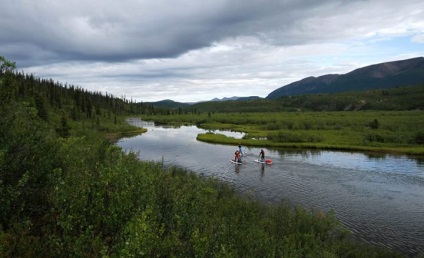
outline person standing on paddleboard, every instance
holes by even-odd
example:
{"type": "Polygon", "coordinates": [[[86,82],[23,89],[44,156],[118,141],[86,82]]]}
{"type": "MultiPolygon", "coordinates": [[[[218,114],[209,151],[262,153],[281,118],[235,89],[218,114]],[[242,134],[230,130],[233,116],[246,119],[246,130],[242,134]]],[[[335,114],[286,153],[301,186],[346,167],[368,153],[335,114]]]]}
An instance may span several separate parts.
{"type": "Polygon", "coordinates": [[[238,145],[239,151],[240,156],[243,156],[244,152],[243,154],[242,147],[242,145],[240,144],[238,145]]]}
{"type": "Polygon", "coordinates": [[[261,161],[265,161],[265,154],[263,149],[262,148],[259,154],[260,159],[261,161]]]}

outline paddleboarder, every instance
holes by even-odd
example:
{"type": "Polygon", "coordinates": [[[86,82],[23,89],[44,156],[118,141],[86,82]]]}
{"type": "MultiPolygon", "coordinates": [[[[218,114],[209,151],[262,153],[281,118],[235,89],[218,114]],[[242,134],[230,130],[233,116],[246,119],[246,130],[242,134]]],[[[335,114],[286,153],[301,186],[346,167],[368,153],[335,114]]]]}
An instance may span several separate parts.
{"type": "Polygon", "coordinates": [[[242,145],[239,143],[238,147],[240,156],[243,156],[244,154],[242,149],[242,145]]]}
{"type": "Polygon", "coordinates": [[[241,163],[240,153],[238,149],[235,151],[235,157],[234,161],[240,163],[241,163]]]}
{"type": "Polygon", "coordinates": [[[263,149],[262,148],[259,154],[259,157],[262,162],[265,161],[265,154],[263,149]]]}

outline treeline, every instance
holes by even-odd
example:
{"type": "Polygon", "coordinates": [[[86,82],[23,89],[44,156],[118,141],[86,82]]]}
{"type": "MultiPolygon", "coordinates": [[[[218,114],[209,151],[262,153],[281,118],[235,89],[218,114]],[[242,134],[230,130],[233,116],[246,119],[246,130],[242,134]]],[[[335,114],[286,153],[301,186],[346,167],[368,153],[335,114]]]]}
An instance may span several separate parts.
{"type": "MultiPolygon", "coordinates": [[[[135,153],[126,154],[105,138],[106,133],[133,129],[123,123],[124,116],[138,111],[131,108],[131,102],[120,100],[47,81],[14,73],[14,64],[0,56],[0,257],[271,257],[394,257],[400,254],[351,241],[347,232],[341,228],[332,214],[305,210],[299,207],[294,209],[284,203],[273,207],[241,198],[230,188],[213,179],[205,179],[177,168],[165,168],[159,163],[140,162],[135,153]],[[62,117],[72,117],[73,108],[79,112],[76,119],[63,120],[62,117]],[[116,115],[116,119],[108,119],[107,112],[116,115]]],[[[149,108],[142,108],[140,112],[152,112],[149,108]]]]}
{"type": "Polygon", "coordinates": [[[424,102],[421,100],[424,99],[424,84],[420,85],[399,87],[387,89],[361,91],[347,92],[332,94],[315,94],[295,96],[288,96],[281,98],[278,100],[283,107],[288,108],[298,108],[303,110],[318,111],[354,111],[363,110],[386,111],[424,110],[424,102]]]}
{"type": "Polygon", "coordinates": [[[51,79],[46,79],[38,78],[31,74],[30,75],[20,72],[12,73],[15,83],[15,100],[19,101],[33,99],[37,107],[41,107],[48,104],[51,109],[56,110],[63,110],[68,113],[74,120],[78,120],[82,115],[86,118],[92,118],[96,115],[101,115],[102,111],[106,111],[115,115],[124,114],[141,114],[163,112],[162,109],[155,108],[151,105],[146,105],[142,103],[136,103],[132,100],[116,97],[111,94],[98,92],[91,92],[77,86],[64,84],[56,82],[51,79]]]}
{"type": "Polygon", "coordinates": [[[347,92],[328,94],[313,94],[282,97],[274,100],[262,99],[239,100],[227,101],[214,101],[198,103],[188,107],[187,110],[191,112],[195,110],[198,112],[215,112],[219,113],[226,112],[281,112],[285,111],[289,112],[304,111],[356,111],[360,110],[391,111],[424,110],[424,104],[422,100],[424,98],[424,84],[412,86],[406,86],[388,89],[347,92]]]}

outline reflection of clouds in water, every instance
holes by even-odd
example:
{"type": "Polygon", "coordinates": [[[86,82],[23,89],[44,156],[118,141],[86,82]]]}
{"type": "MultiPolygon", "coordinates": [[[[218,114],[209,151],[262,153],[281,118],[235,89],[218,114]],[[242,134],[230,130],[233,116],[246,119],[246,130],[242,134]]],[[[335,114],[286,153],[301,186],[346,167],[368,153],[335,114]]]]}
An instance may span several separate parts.
{"type": "Polygon", "coordinates": [[[385,155],[376,157],[361,153],[357,153],[337,151],[321,151],[317,152],[311,151],[303,151],[297,154],[293,152],[284,154],[282,155],[285,159],[301,161],[321,166],[336,167],[347,169],[388,173],[405,174],[418,176],[424,178],[424,165],[421,165],[414,160],[405,156],[401,156],[385,155]]]}
{"type": "Polygon", "coordinates": [[[141,120],[137,118],[131,118],[126,121],[136,126],[142,127],[146,128],[150,130],[157,130],[165,132],[168,137],[175,137],[183,135],[189,136],[185,139],[196,141],[196,137],[192,137],[194,133],[195,135],[203,133],[209,133],[207,132],[218,134],[222,134],[228,137],[232,137],[236,139],[242,139],[245,135],[245,133],[225,130],[209,130],[201,129],[196,126],[180,126],[176,127],[164,126],[155,126],[155,123],[152,121],[147,121],[141,120]]]}

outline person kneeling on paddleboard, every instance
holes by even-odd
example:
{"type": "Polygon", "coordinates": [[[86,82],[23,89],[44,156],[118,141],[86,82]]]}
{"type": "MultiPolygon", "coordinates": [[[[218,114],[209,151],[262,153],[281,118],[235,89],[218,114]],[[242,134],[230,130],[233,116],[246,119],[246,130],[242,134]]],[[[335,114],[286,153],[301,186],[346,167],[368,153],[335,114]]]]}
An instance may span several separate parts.
{"type": "Polygon", "coordinates": [[[263,149],[261,149],[259,156],[261,161],[265,161],[265,154],[263,149]]]}
{"type": "Polygon", "coordinates": [[[234,161],[240,163],[241,163],[241,160],[239,151],[238,148],[235,152],[235,157],[234,161]]]}

